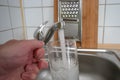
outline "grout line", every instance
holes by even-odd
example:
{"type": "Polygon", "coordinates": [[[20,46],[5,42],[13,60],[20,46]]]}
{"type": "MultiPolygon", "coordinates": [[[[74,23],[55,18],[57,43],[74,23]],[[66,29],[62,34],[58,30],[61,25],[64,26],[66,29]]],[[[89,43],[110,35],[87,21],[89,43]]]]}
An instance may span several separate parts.
{"type": "Polygon", "coordinates": [[[8,29],[0,31],[1,32],[3,32],[8,31],[13,29],[11,28],[9,29],[8,29]]]}
{"type": "Polygon", "coordinates": [[[55,7],[53,6],[42,6],[38,7],[23,7],[26,8],[44,8],[55,7]]]}
{"type": "Polygon", "coordinates": [[[12,7],[21,8],[19,6],[15,6],[7,5],[0,5],[0,7],[12,7]]]}
{"type": "Polygon", "coordinates": [[[20,29],[22,27],[15,27],[17,28],[13,28],[2,30],[0,32],[3,32],[16,29],[20,29]]]}
{"type": "Polygon", "coordinates": [[[107,3],[109,4],[105,4],[108,5],[120,5],[120,3],[107,3]]]}
{"type": "MultiPolygon", "coordinates": [[[[120,27],[120,26],[104,26],[107,27],[120,27]]],[[[105,27],[103,26],[97,26],[100,27],[105,27]]]]}
{"type": "Polygon", "coordinates": [[[8,7],[8,5],[0,5],[0,7],[8,7]]]}
{"type": "Polygon", "coordinates": [[[25,26],[28,28],[38,28],[40,26],[25,26]]]}
{"type": "MultiPolygon", "coordinates": [[[[0,32],[7,31],[11,29],[15,29],[23,27],[21,26],[16,26],[18,27],[11,28],[0,30],[0,32]]],[[[30,25],[30,27],[31,27],[31,26],[30,25]]]]}
{"type": "Polygon", "coordinates": [[[104,26],[107,27],[120,27],[120,26],[104,26]]]}
{"type": "MultiPolygon", "coordinates": [[[[26,28],[38,28],[40,26],[26,26],[26,28]]],[[[45,26],[45,28],[46,28],[51,26],[45,26]]]]}
{"type": "Polygon", "coordinates": [[[101,5],[120,5],[120,3],[111,3],[109,4],[98,4],[101,5]]]}

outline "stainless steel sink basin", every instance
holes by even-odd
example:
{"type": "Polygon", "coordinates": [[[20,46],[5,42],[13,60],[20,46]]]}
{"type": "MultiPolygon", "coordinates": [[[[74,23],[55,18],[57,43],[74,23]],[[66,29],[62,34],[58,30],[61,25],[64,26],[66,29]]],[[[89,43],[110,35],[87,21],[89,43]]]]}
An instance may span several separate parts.
{"type": "Polygon", "coordinates": [[[110,61],[104,58],[99,57],[92,55],[83,55],[79,54],[78,58],[79,62],[79,70],[80,74],[79,76],[79,80],[120,80],[120,69],[117,65],[110,61]]]}
{"type": "MultiPolygon", "coordinates": [[[[79,76],[79,80],[120,80],[120,67],[113,62],[105,58],[101,57],[97,55],[96,54],[96,53],[100,52],[104,53],[106,52],[111,53],[110,51],[106,51],[102,50],[103,51],[96,50],[98,51],[94,50],[96,51],[92,50],[86,50],[88,51],[84,50],[79,50],[78,54],[79,70],[80,75],[79,76]],[[95,54],[87,54],[89,53],[91,53],[91,52],[95,54]],[[84,53],[88,53],[86,54],[84,53]]],[[[48,68],[46,72],[46,70],[39,73],[41,74],[37,75],[39,76],[37,80],[52,80],[51,77],[49,70],[48,68]],[[45,73],[46,75],[46,76],[44,75],[45,73]]]]}

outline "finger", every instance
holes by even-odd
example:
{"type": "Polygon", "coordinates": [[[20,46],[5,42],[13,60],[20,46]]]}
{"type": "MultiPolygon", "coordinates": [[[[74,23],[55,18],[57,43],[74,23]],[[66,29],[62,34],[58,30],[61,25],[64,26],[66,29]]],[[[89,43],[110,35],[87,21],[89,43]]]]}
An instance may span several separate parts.
{"type": "Polygon", "coordinates": [[[39,72],[39,68],[38,68],[37,64],[30,64],[32,65],[28,65],[25,67],[25,71],[28,72],[33,72],[37,74],[39,72]]]}
{"type": "Polygon", "coordinates": [[[32,63],[37,63],[39,61],[37,59],[33,58],[32,61],[32,63]]]}
{"type": "Polygon", "coordinates": [[[31,47],[31,49],[43,48],[42,47],[44,46],[44,42],[36,40],[27,40],[25,41],[27,45],[27,46],[31,47]]]}
{"type": "Polygon", "coordinates": [[[48,68],[48,63],[44,60],[40,60],[38,63],[38,67],[41,71],[41,69],[45,69],[48,68]]]}
{"type": "Polygon", "coordinates": [[[33,60],[33,56],[31,51],[30,54],[28,56],[27,64],[32,64],[33,60]]]}
{"type": "Polygon", "coordinates": [[[45,52],[44,48],[40,48],[42,49],[37,49],[33,55],[34,55],[37,60],[41,59],[42,58],[43,58],[45,52]]]}
{"type": "Polygon", "coordinates": [[[37,75],[38,74],[36,74],[32,72],[26,72],[22,73],[22,76],[21,76],[23,80],[35,80],[35,79],[37,75]]]}

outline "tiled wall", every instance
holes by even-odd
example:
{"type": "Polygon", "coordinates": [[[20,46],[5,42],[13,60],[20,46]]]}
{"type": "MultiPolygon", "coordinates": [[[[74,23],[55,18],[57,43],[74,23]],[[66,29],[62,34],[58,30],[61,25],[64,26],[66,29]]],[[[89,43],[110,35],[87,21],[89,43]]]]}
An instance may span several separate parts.
{"type": "Polygon", "coordinates": [[[98,28],[99,35],[98,40],[99,38],[99,43],[108,44],[120,44],[120,36],[119,38],[120,30],[120,14],[119,16],[120,12],[120,0],[99,0],[99,5],[100,3],[99,8],[99,30],[98,28]]]}
{"type": "Polygon", "coordinates": [[[20,8],[20,4],[19,0],[0,0],[0,44],[1,44],[11,39],[23,39],[24,38],[23,35],[22,25],[21,16],[20,8]]]}
{"type": "MultiPolygon", "coordinates": [[[[45,21],[46,21],[50,22],[47,24],[48,26],[53,24],[53,1],[55,0],[23,0],[24,6],[25,21],[27,30],[27,39],[33,39],[33,34],[35,30],[36,30],[39,25],[45,21]]],[[[48,29],[47,27],[46,29],[48,29]]]]}
{"type": "MultiPolygon", "coordinates": [[[[120,30],[119,32],[120,28],[120,15],[119,17],[120,11],[120,0],[99,0],[99,17],[98,34],[98,43],[103,44],[120,44],[120,36],[119,38],[120,30]]],[[[33,33],[38,25],[43,22],[47,20],[49,21],[49,25],[53,23],[53,0],[22,0],[24,1],[25,13],[25,18],[27,29],[27,35],[28,39],[34,38],[33,37],[33,33]]]]}
{"type": "MultiPolygon", "coordinates": [[[[120,11],[120,0],[99,0],[99,17],[98,34],[98,43],[103,44],[120,44],[120,36],[119,38],[120,30],[120,15],[119,17],[120,11]]],[[[6,41],[14,38],[17,39],[23,39],[22,30],[22,24],[20,12],[20,1],[18,0],[0,0],[0,43],[2,43],[6,41]]],[[[33,38],[33,34],[34,32],[41,23],[47,20],[49,21],[48,25],[51,25],[53,22],[53,1],[55,0],[21,0],[23,1],[24,13],[25,24],[27,36],[27,39],[31,39],[33,38]]]]}

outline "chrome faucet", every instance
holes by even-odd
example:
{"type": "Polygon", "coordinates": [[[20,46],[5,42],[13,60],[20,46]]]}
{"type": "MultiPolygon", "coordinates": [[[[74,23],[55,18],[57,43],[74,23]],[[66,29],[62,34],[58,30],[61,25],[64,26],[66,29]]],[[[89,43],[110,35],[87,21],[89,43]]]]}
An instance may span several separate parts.
{"type": "Polygon", "coordinates": [[[45,44],[47,44],[52,37],[55,31],[56,31],[63,28],[65,24],[65,22],[63,21],[54,23],[48,30],[45,35],[45,31],[44,33],[43,30],[46,26],[46,25],[48,22],[49,21],[45,21],[45,22],[41,24],[35,32],[34,34],[34,38],[38,40],[44,41],[45,44]]]}

